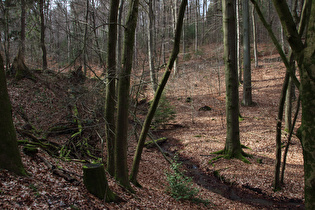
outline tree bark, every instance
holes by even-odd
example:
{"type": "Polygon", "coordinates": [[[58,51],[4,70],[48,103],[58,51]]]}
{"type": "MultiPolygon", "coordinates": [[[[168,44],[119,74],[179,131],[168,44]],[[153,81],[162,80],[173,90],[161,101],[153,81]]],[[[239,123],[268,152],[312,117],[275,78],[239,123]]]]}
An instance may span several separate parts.
{"type": "Polygon", "coordinates": [[[149,0],[148,7],[149,24],[148,25],[148,57],[149,61],[150,75],[152,87],[154,92],[156,91],[158,83],[157,80],[157,76],[155,70],[155,61],[154,56],[155,58],[154,51],[154,36],[155,26],[154,28],[155,23],[155,19],[153,11],[153,0],[149,0]]]}
{"type": "Polygon", "coordinates": [[[315,53],[315,0],[306,0],[304,3],[299,31],[297,29],[287,4],[285,0],[273,0],[274,5],[278,14],[285,32],[287,40],[296,57],[297,62],[300,70],[301,80],[300,94],[302,106],[302,138],[301,142],[303,147],[304,165],[305,193],[305,205],[306,209],[315,209],[315,132],[315,87],[315,61],[314,57],[315,53]],[[303,43],[301,38],[302,30],[304,25],[308,25],[306,37],[306,44],[303,43]]]}
{"type": "Polygon", "coordinates": [[[44,8],[45,0],[40,0],[39,4],[40,8],[40,13],[41,35],[41,40],[42,56],[42,66],[43,70],[46,70],[47,68],[47,53],[45,43],[45,25],[44,8]]]}
{"type": "Polygon", "coordinates": [[[88,164],[84,166],[83,167],[83,180],[84,184],[89,192],[94,195],[100,199],[104,199],[106,203],[107,202],[112,202],[118,199],[117,198],[117,197],[109,188],[103,164],[88,164]]]}
{"type": "Polygon", "coordinates": [[[175,39],[172,53],[167,66],[165,70],[165,72],[156,92],[155,96],[151,105],[148,113],[144,123],[142,129],[135,154],[132,168],[130,177],[130,181],[135,184],[139,186],[139,184],[137,181],[137,175],[139,170],[139,166],[142,152],[147,135],[150,126],[156,110],[161,96],[175,62],[178,54],[179,53],[180,43],[180,39],[182,28],[183,22],[186,6],[188,1],[187,0],[183,0],[181,4],[178,19],[176,25],[175,35],[175,39]]]}
{"type": "Polygon", "coordinates": [[[128,124],[129,102],[130,78],[133,60],[134,47],[135,39],[135,31],[137,23],[138,11],[139,0],[130,0],[130,8],[126,24],[124,41],[123,64],[122,62],[123,67],[121,72],[119,76],[118,89],[117,121],[116,126],[115,149],[115,176],[118,182],[119,181],[121,185],[130,190],[132,190],[128,177],[127,157],[128,135],[128,124]]]}
{"type": "Polygon", "coordinates": [[[252,97],[251,76],[251,67],[250,46],[250,33],[249,9],[249,5],[248,0],[243,0],[243,44],[244,56],[243,60],[244,70],[243,80],[244,78],[243,85],[243,98],[242,103],[244,106],[248,106],[252,105],[252,97]]]}
{"type": "Polygon", "coordinates": [[[301,92],[302,114],[302,141],[304,160],[305,193],[305,205],[306,209],[315,209],[315,143],[315,93],[315,60],[314,56],[315,54],[315,1],[312,0],[311,12],[311,16],[308,24],[307,37],[307,46],[304,51],[304,59],[302,65],[301,63],[302,68],[301,77],[301,92]]]}
{"type": "Polygon", "coordinates": [[[237,63],[238,75],[239,83],[241,83],[243,82],[242,77],[242,72],[243,72],[241,64],[241,44],[240,21],[240,4],[240,0],[236,0],[236,18],[237,36],[237,63]]]}
{"type": "Polygon", "coordinates": [[[226,141],[224,150],[216,153],[223,153],[224,157],[231,158],[235,157],[244,161],[245,162],[249,162],[244,157],[240,142],[239,127],[239,104],[238,81],[238,75],[236,61],[236,22],[235,18],[236,14],[236,0],[222,0],[223,22],[223,30],[224,52],[225,72],[226,94],[226,119],[227,123],[226,136],[226,141]]]}
{"type": "Polygon", "coordinates": [[[109,20],[110,26],[109,24],[108,45],[108,54],[107,61],[108,65],[106,81],[107,85],[106,87],[105,116],[106,123],[105,126],[106,137],[107,147],[107,170],[113,177],[115,174],[115,156],[114,152],[115,144],[115,115],[116,109],[115,111],[116,101],[116,81],[115,83],[116,77],[116,54],[117,32],[117,19],[118,13],[119,1],[115,0],[111,0],[111,4],[109,20]]]}
{"type": "Polygon", "coordinates": [[[253,40],[254,54],[255,64],[255,68],[258,68],[259,64],[258,66],[258,55],[257,40],[257,36],[256,21],[255,12],[255,8],[256,7],[252,6],[252,24],[253,30],[252,28],[253,34],[253,40]]]}
{"type": "Polygon", "coordinates": [[[8,93],[7,89],[6,78],[5,76],[2,56],[0,53],[0,108],[1,106],[0,113],[0,154],[0,168],[6,169],[19,175],[26,175],[26,171],[25,171],[23,166],[18,148],[15,129],[13,124],[12,115],[12,110],[8,93]]]}

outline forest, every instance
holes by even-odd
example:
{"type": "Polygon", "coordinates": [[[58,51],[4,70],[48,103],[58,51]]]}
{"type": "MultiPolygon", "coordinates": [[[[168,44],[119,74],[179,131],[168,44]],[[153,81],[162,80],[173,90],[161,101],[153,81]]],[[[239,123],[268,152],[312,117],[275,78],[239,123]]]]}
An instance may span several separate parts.
{"type": "Polygon", "coordinates": [[[102,0],[1,0],[0,9],[0,209],[315,209],[315,0],[102,0]]]}

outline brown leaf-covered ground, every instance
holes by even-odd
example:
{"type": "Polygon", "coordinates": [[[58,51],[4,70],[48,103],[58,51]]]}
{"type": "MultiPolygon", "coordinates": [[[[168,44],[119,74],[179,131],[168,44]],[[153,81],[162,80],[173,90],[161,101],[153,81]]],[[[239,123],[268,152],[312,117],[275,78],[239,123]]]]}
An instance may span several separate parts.
{"type": "MultiPolygon", "coordinates": [[[[252,82],[254,107],[240,107],[243,119],[240,123],[240,133],[241,143],[251,149],[243,149],[254,157],[248,159],[252,164],[247,164],[239,160],[220,159],[210,162],[217,155],[211,154],[224,148],[225,138],[225,101],[224,68],[219,48],[215,52],[203,48],[204,55],[194,56],[189,60],[184,61],[181,55],[178,67],[178,74],[170,79],[166,89],[166,96],[176,112],[176,118],[163,129],[153,132],[159,137],[169,138],[162,146],[170,155],[178,154],[179,160],[186,169],[186,175],[193,178],[193,184],[199,191],[199,197],[210,202],[207,206],[189,201],[178,201],[164,192],[167,184],[165,172],[169,170],[169,165],[157,148],[144,149],[138,181],[142,184],[142,188],[133,187],[136,192],[132,195],[124,190],[108,175],[109,187],[123,200],[118,203],[105,203],[87,192],[82,182],[82,162],[67,162],[49,155],[42,148],[35,157],[26,156],[21,150],[22,160],[30,177],[17,177],[4,170],[0,170],[0,209],[145,209],[264,209],[281,208],[304,209],[303,180],[303,162],[301,145],[298,139],[293,136],[288,155],[283,188],[275,193],[272,187],[275,158],[275,129],[278,106],[285,69],[275,53],[267,47],[260,50],[260,68],[252,68],[252,82]],[[53,173],[44,161],[64,170],[78,181],[72,183],[53,173]],[[210,111],[198,110],[204,106],[212,107],[210,111]],[[189,96],[190,102],[186,100],[189,96]]],[[[37,74],[38,83],[29,80],[15,81],[8,78],[8,86],[13,108],[13,115],[16,128],[21,130],[27,121],[21,112],[26,114],[29,122],[41,133],[48,130],[51,126],[68,121],[72,101],[68,98],[68,90],[71,84],[65,75],[37,74]]],[[[103,101],[98,98],[103,92],[103,86],[96,80],[88,80],[77,102],[82,119],[93,119],[92,125],[87,123],[83,137],[98,148],[100,140],[96,132],[104,138],[104,122],[99,117],[103,111],[103,101]]],[[[132,120],[130,120],[129,165],[131,163],[136,143],[133,133],[132,120]]],[[[70,134],[49,136],[48,140],[61,144],[69,141],[70,134]]],[[[153,97],[149,87],[143,94],[149,99],[153,97]]],[[[283,131],[281,140],[286,143],[287,133],[283,131]]],[[[18,134],[19,141],[27,138],[18,134]]],[[[242,89],[240,85],[240,102],[242,97],[242,89]]]]}

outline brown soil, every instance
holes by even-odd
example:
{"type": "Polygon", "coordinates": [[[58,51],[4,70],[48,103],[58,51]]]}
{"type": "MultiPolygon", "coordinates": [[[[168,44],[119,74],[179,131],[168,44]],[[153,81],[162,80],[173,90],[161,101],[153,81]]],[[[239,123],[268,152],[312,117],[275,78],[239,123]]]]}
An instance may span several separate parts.
{"type": "MultiPolygon", "coordinates": [[[[176,112],[176,119],[168,124],[164,129],[153,131],[156,136],[169,138],[162,146],[171,156],[177,153],[186,170],[186,175],[193,178],[193,186],[199,190],[199,197],[211,203],[207,206],[189,201],[178,201],[164,192],[167,184],[165,172],[169,170],[169,165],[157,148],[144,149],[138,181],[142,184],[142,188],[133,187],[137,193],[130,194],[117,185],[112,177],[108,176],[110,188],[124,201],[117,203],[105,203],[88,193],[82,182],[82,163],[74,162],[66,162],[50,156],[42,149],[35,157],[30,157],[21,152],[23,162],[30,177],[17,177],[4,170],[0,170],[0,209],[7,209],[69,209],[73,208],[86,209],[227,209],[262,209],[283,208],[304,209],[303,180],[303,164],[302,149],[299,141],[294,135],[288,155],[284,183],[280,191],[274,192],[272,187],[275,157],[275,131],[277,112],[281,88],[284,77],[285,68],[273,53],[267,49],[261,50],[260,68],[252,68],[253,101],[257,104],[251,107],[241,107],[241,114],[244,120],[240,122],[240,131],[241,143],[251,149],[243,149],[254,157],[248,159],[252,164],[248,164],[236,159],[229,160],[221,159],[209,162],[215,156],[211,153],[224,149],[225,137],[225,105],[224,68],[222,59],[213,59],[221,56],[208,52],[205,48],[203,56],[194,56],[188,61],[181,61],[178,67],[179,74],[169,80],[166,92],[167,99],[173,105],[176,112]],[[69,171],[78,182],[72,183],[55,174],[43,163],[43,158],[54,165],[69,171]],[[210,111],[198,110],[205,105],[211,107],[210,111]],[[192,98],[190,102],[185,102],[188,97],[192,98]]],[[[26,123],[18,110],[24,110],[30,123],[40,132],[47,131],[53,124],[69,122],[69,105],[74,102],[69,99],[67,91],[71,85],[69,78],[65,75],[35,74],[39,79],[37,83],[27,79],[17,82],[8,78],[9,91],[13,108],[13,115],[16,128],[21,129],[26,123]]],[[[79,110],[86,125],[83,136],[92,145],[99,148],[100,140],[96,132],[104,137],[104,122],[99,117],[103,111],[103,103],[99,96],[103,94],[101,83],[96,80],[87,80],[80,96],[80,103],[76,101],[79,110]],[[86,119],[92,120],[90,125],[86,119]]],[[[62,144],[69,141],[71,134],[49,136],[50,141],[62,144]]],[[[131,164],[136,142],[130,126],[129,163],[131,164]]],[[[283,130],[282,139],[285,144],[287,135],[283,130]]],[[[145,91],[144,96],[150,99],[151,93],[145,91]]],[[[240,86],[240,99],[243,93],[240,86]]],[[[18,135],[19,140],[26,138],[18,135]]]]}

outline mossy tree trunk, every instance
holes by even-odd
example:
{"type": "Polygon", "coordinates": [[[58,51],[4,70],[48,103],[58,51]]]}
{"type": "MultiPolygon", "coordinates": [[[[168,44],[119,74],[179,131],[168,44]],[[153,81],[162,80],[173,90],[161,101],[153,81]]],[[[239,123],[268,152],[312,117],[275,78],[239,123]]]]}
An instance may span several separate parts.
{"type": "Polygon", "coordinates": [[[308,27],[307,38],[307,46],[304,52],[304,60],[302,64],[302,72],[300,72],[301,78],[301,88],[302,114],[302,141],[304,160],[305,193],[305,203],[306,209],[315,209],[315,0],[312,0],[311,15],[308,27]]]}
{"type": "Polygon", "coordinates": [[[185,10],[187,4],[187,0],[183,0],[181,4],[178,18],[176,27],[175,38],[173,49],[173,51],[170,58],[164,74],[162,79],[156,91],[155,96],[149,110],[142,128],[137,147],[133,162],[133,164],[130,177],[130,181],[135,184],[139,186],[139,183],[137,181],[137,174],[138,174],[141,157],[141,156],[145,142],[151,123],[158,105],[165,86],[167,82],[179,52],[181,34],[185,10]]]}
{"type": "Polygon", "coordinates": [[[226,119],[227,123],[226,138],[226,142],[225,147],[223,151],[220,151],[228,158],[238,158],[244,160],[244,159],[240,142],[239,127],[239,104],[238,81],[238,74],[236,62],[237,61],[236,54],[236,12],[236,4],[235,0],[222,0],[223,20],[223,28],[224,50],[225,73],[226,93],[226,119]]]}
{"type": "Polygon", "coordinates": [[[129,4],[130,8],[126,24],[124,42],[123,59],[122,66],[123,64],[122,70],[119,75],[118,90],[117,118],[116,128],[115,145],[115,176],[116,180],[120,182],[120,184],[130,190],[132,190],[129,180],[127,163],[128,129],[129,100],[130,83],[130,79],[133,60],[134,47],[135,37],[135,31],[137,23],[138,13],[139,0],[130,0],[129,4]]]}
{"type": "Polygon", "coordinates": [[[106,83],[107,83],[106,90],[105,113],[106,124],[105,125],[106,138],[107,148],[107,170],[113,177],[115,174],[114,160],[115,130],[115,120],[116,92],[115,88],[116,84],[115,80],[116,74],[116,53],[117,31],[117,25],[114,23],[117,23],[117,17],[118,13],[119,1],[115,0],[111,0],[110,14],[109,18],[110,26],[109,24],[108,46],[108,50],[107,61],[108,65],[106,83]]]}
{"type": "Polygon", "coordinates": [[[26,173],[23,166],[18,148],[15,130],[12,119],[12,111],[10,101],[7,90],[6,79],[4,71],[3,60],[1,54],[0,55],[0,112],[0,168],[9,170],[19,175],[26,175],[26,173]]]}
{"type": "Polygon", "coordinates": [[[111,202],[116,201],[117,197],[109,188],[105,172],[104,165],[102,164],[88,164],[84,166],[83,167],[83,178],[84,184],[89,192],[94,195],[100,199],[104,199],[106,203],[107,202],[111,202]]]}
{"type": "Polygon", "coordinates": [[[295,24],[286,1],[282,0],[273,0],[274,5],[278,14],[285,32],[286,37],[294,53],[299,67],[301,77],[300,93],[302,108],[302,142],[304,162],[305,197],[305,205],[306,209],[315,209],[315,108],[315,53],[315,0],[306,0],[304,4],[300,26],[300,29],[304,25],[308,25],[306,37],[307,43],[303,43],[301,37],[301,31],[298,31],[295,24]]]}

